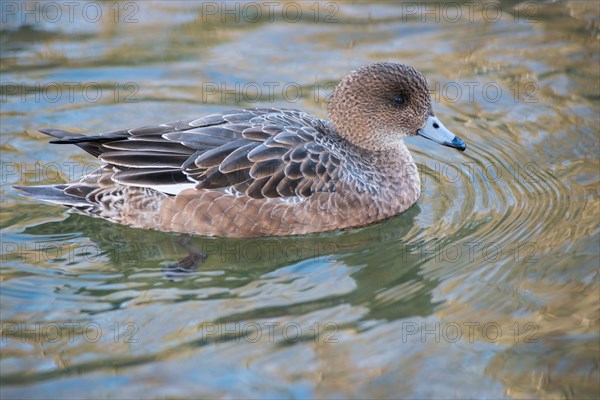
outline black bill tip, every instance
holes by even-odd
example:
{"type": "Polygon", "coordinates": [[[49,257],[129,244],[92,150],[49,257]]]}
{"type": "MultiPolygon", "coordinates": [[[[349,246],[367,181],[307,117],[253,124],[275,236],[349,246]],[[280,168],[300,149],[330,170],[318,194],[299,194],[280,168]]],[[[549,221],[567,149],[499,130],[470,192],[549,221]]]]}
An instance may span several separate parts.
{"type": "Polygon", "coordinates": [[[459,150],[460,151],[465,151],[467,147],[464,141],[458,137],[454,137],[454,138],[450,144],[447,144],[447,146],[455,148],[459,150]]]}

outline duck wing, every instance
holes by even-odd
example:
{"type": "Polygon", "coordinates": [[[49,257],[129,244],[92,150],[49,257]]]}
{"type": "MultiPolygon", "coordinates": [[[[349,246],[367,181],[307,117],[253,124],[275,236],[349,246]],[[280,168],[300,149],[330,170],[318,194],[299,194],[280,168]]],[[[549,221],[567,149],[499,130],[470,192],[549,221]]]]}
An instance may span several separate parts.
{"type": "Polygon", "coordinates": [[[109,179],[118,184],[141,187],[147,187],[170,194],[175,194],[185,189],[220,189],[255,198],[266,198],[307,197],[316,192],[334,192],[342,174],[341,163],[342,156],[335,141],[341,141],[325,121],[296,110],[270,109],[244,109],[209,115],[198,119],[172,122],[155,126],[116,131],[94,136],[83,136],[57,130],[45,130],[41,132],[60,138],[52,143],[71,143],[77,145],[107,164],[113,171],[109,179]]]}

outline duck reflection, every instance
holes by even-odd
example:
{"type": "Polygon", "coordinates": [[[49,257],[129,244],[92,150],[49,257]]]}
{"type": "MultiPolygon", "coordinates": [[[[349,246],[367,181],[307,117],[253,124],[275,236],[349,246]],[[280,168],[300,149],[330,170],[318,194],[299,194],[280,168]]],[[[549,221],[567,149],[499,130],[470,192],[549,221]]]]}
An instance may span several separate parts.
{"type": "MultiPolygon", "coordinates": [[[[119,275],[113,278],[107,277],[107,283],[121,283],[125,280],[142,283],[149,290],[157,286],[185,289],[188,297],[196,290],[203,293],[209,290],[221,298],[226,292],[231,296],[264,296],[268,292],[275,300],[279,295],[286,296],[285,301],[267,301],[270,307],[280,308],[299,303],[305,312],[339,304],[368,305],[370,318],[393,319],[414,315],[430,314],[432,308],[431,293],[437,282],[424,280],[419,274],[420,267],[426,261],[417,249],[420,244],[415,235],[414,219],[421,211],[417,205],[403,214],[384,222],[359,229],[316,235],[251,239],[238,239],[190,236],[134,229],[71,213],[65,220],[48,222],[26,228],[23,234],[29,235],[28,241],[40,236],[67,237],[78,236],[76,243],[86,243],[85,237],[96,246],[96,250],[74,251],[73,264],[110,265],[119,275]]],[[[254,309],[245,308],[245,318],[262,316],[262,306],[254,309]]],[[[237,318],[230,314],[220,316],[224,319],[237,318]]]]}

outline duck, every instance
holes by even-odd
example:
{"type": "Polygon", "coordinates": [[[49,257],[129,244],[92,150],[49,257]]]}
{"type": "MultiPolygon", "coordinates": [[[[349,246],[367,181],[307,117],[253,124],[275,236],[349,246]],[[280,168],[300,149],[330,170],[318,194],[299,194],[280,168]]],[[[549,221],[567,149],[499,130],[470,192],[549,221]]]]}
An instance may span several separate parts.
{"type": "Polygon", "coordinates": [[[390,62],[378,62],[354,70],[344,77],[331,93],[327,108],[328,121],[298,110],[281,108],[249,108],[225,111],[201,117],[93,135],[81,135],[58,129],[40,129],[43,133],[55,138],[50,143],[75,145],[102,161],[102,167],[71,183],[33,186],[14,186],[25,196],[67,207],[72,211],[137,228],[196,235],[241,238],[302,235],[362,227],[388,219],[405,211],[419,200],[421,184],[416,164],[404,142],[405,138],[417,135],[460,151],[467,149],[464,141],[447,129],[434,114],[426,78],[411,66],[390,62]]]}

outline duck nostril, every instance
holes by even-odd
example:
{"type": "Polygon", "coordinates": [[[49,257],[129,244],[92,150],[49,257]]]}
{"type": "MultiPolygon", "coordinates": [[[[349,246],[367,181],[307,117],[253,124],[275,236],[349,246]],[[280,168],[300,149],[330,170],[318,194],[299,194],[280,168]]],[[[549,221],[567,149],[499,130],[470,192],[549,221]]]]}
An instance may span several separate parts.
{"type": "Polygon", "coordinates": [[[439,127],[438,123],[434,122],[433,125],[433,127],[437,129],[438,127],[439,129],[439,127]]]}

